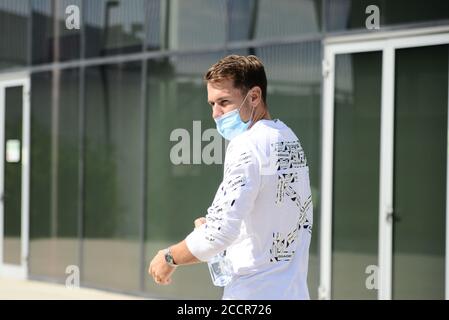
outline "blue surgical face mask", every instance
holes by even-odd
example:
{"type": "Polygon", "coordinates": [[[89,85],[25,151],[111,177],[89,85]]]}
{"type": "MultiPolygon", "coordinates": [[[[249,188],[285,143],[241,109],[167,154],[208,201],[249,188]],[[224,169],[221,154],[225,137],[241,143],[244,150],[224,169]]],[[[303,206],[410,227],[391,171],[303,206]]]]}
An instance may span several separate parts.
{"type": "Polygon", "coordinates": [[[248,92],[239,108],[233,110],[214,119],[216,123],[217,127],[217,131],[227,140],[231,140],[238,135],[246,131],[252,122],[252,117],[254,109],[253,107],[250,118],[248,122],[243,122],[240,116],[240,109],[243,105],[249,93],[248,92]]]}

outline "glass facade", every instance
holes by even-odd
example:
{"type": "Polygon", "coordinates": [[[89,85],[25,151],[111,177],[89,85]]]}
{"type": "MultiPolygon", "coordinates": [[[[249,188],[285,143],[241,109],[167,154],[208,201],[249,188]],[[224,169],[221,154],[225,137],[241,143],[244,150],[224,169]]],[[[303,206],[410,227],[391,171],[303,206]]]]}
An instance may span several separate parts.
{"type": "MultiPolygon", "coordinates": [[[[30,234],[29,275],[64,282],[68,265],[80,266],[81,285],[166,298],[219,299],[223,290],[213,286],[205,264],[179,268],[170,286],[157,286],[147,274],[148,263],[158,250],[183,239],[193,229],[193,221],[206,213],[221,180],[223,167],[220,161],[207,163],[202,156],[207,152],[219,160],[224,158],[225,142],[212,134],[215,129],[202,76],[209,66],[228,54],[256,54],[265,63],[268,80],[268,105],[272,116],[285,122],[298,135],[308,159],[314,208],[314,222],[308,280],[311,298],[317,299],[320,274],[320,238],[322,130],[322,39],[339,33],[371,34],[365,27],[367,5],[379,7],[381,29],[449,24],[448,1],[324,0],[184,0],[0,0],[0,76],[16,70],[29,71],[31,82],[31,120],[30,234]],[[71,4],[80,10],[80,29],[66,27],[67,9],[71,4]],[[190,152],[175,161],[177,146],[184,138],[190,152]]],[[[395,222],[393,260],[394,298],[442,298],[444,291],[445,151],[440,148],[446,143],[448,45],[423,49],[397,51],[396,92],[395,204],[400,220],[395,222]],[[410,161],[414,151],[429,158],[434,165],[428,173],[419,156],[410,161]],[[424,225],[419,218],[423,211],[433,212],[432,220],[424,225]],[[414,186],[417,179],[426,183],[426,192],[414,186]],[[429,86],[417,90],[424,77],[429,86]],[[427,277],[415,277],[420,270],[425,270],[427,277]],[[427,99],[446,103],[427,105],[427,99]]],[[[333,298],[377,298],[377,291],[366,291],[366,266],[378,264],[378,219],[382,52],[339,55],[336,60],[335,87],[332,279],[333,298]]],[[[19,219],[15,213],[20,190],[15,182],[20,172],[10,163],[5,169],[7,193],[16,194],[7,201],[8,261],[18,262],[19,219]]],[[[12,106],[15,100],[12,88],[6,97],[12,106]]],[[[9,120],[18,114],[6,113],[9,120]]]]}

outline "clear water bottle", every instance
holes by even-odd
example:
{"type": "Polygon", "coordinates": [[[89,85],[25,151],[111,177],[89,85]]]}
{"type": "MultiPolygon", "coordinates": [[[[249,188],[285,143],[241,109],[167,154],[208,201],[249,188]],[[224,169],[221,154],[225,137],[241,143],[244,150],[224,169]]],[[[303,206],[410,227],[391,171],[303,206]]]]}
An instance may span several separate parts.
{"type": "Polygon", "coordinates": [[[226,256],[226,251],[222,251],[224,252],[218,254],[213,257],[208,261],[208,265],[212,280],[214,285],[222,287],[226,286],[232,279],[232,269],[231,264],[229,260],[226,256]]]}

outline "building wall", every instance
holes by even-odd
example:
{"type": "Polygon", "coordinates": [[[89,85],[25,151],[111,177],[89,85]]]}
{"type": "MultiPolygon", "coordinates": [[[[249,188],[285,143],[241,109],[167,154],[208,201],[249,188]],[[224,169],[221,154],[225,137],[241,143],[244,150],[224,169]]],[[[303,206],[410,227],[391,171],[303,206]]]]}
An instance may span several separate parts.
{"type": "Polygon", "coordinates": [[[170,160],[170,150],[177,143],[170,140],[170,134],[177,128],[186,128],[193,142],[194,121],[201,121],[201,131],[215,127],[206,100],[206,90],[201,77],[210,65],[228,54],[257,54],[265,64],[268,77],[268,104],[272,115],[282,120],[297,133],[308,157],[314,205],[314,229],[310,253],[309,284],[312,299],[317,297],[319,274],[318,243],[319,238],[321,131],[321,39],[330,35],[349,32],[370,33],[365,27],[365,8],[372,3],[381,9],[381,25],[384,29],[447,23],[449,16],[449,3],[437,0],[429,1],[284,0],[280,1],[258,0],[193,0],[73,1],[29,0],[13,1],[1,0],[0,5],[0,68],[2,73],[23,69],[31,71],[31,124],[32,128],[31,147],[30,276],[64,282],[66,266],[80,266],[82,285],[164,297],[187,298],[219,298],[222,291],[212,286],[206,265],[179,268],[172,286],[157,287],[146,274],[148,263],[157,250],[183,239],[192,228],[194,219],[205,214],[222,176],[222,164],[175,165],[170,160]],[[81,30],[68,30],[65,26],[65,9],[70,3],[81,7],[81,30]],[[9,36],[14,29],[16,37],[9,36]],[[52,67],[53,62],[63,63],[52,67]]]}

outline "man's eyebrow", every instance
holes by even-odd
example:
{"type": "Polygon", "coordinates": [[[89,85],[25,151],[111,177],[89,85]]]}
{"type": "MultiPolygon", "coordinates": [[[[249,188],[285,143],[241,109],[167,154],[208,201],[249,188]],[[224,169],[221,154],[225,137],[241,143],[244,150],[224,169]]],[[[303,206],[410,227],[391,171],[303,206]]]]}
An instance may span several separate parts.
{"type": "MultiPolygon", "coordinates": [[[[225,96],[221,97],[217,99],[216,98],[216,102],[218,102],[223,100],[227,100],[231,97],[229,96],[225,96]]],[[[213,101],[209,100],[208,103],[211,104],[212,104],[213,101]]]]}

